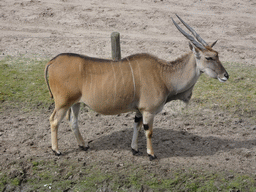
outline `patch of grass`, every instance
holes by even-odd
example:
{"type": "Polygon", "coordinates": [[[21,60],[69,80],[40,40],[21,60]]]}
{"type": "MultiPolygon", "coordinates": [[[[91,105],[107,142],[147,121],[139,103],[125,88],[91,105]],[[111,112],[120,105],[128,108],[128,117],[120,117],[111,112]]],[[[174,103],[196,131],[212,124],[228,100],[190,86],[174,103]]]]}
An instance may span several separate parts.
{"type": "Polygon", "coordinates": [[[256,185],[255,178],[245,175],[236,174],[233,179],[226,179],[226,174],[222,173],[217,173],[203,172],[193,171],[191,170],[185,173],[182,173],[178,170],[177,170],[171,174],[170,174],[169,178],[163,178],[159,175],[147,181],[146,184],[150,189],[154,189],[154,191],[160,191],[166,189],[173,191],[189,191],[193,192],[216,191],[229,191],[232,189],[243,191],[255,191],[256,185]],[[173,174],[176,175],[177,176],[173,176],[173,174]]]}
{"type": "Polygon", "coordinates": [[[197,103],[200,107],[205,108],[219,109],[235,114],[240,117],[243,116],[251,118],[255,120],[256,114],[256,80],[255,76],[256,72],[256,66],[246,66],[234,63],[226,63],[225,67],[228,72],[230,76],[229,80],[225,83],[221,83],[217,80],[208,77],[207,75],[203,74],[198,81],[193,92],[192,102],[197,103]]]}
{"type": "Polygon", "coordinates": [[[94,170],[92,174],[87,175],[82,183],[80,183],[80,187],[87,188],[85,189],[90,189],[90,191],[94,191],[95,190],[103,187],[105,180],[106,182],[110,180],[111,176],[98,170],[94,170]]]}
{"type": "Polygon", "coordinates": [[[8,179],[7,174],[0,172],[0,191],[4,191],[4,189],[8,182],[8,179]]]}
{"type": "Polygon", "coordinates": [[[241,191],[245,191],[252,192],[256,191],[256,184],[255,186],[256,180],[252,178],[247,175],[239,175],[235,177],[232,181],[228,183],[227,188],[230,189],[239,189],[241,191]],[[251,186],[253,184],[254,182],[254,186],[252,187],[248,187],[251,186]]]}
{"type": "Polygon", "coordinates": [[[15,186],[19,186],[20,185],[22,180],[21,179],[17,177],[18,178],[11,179],[11,184],[15,186]]]}
{"type": "Polygon", "coordinates": [[[12,178],[6,173],[0,173],[0,190],[11,187],[26,191],[32,190],[37,191],[65,191],[63,190],[77,191],[138,191],[142,188],[146,189],[151,189],[154,191],[189,191],[193,192],[216,191],[227,191],[236,190],[253,192],[256,191],[256,177],[251,175],[225,172],[217,172],[219,173],[182,168],[184,169],[174,169],[164,173],[158,170],[158,167],[146,166],[144,167],[127,163],[130,166],[125,166],[121,168],[107,167],[103,168],[100,163],[100,162],[88,165],[83,165],[83,163],[72,160],[68,160],[69,166],[65,166],[64,160],[59,159],[57,163],[54,163],[50,160],[27,162],[19,165],[29,167],[23,179],[16,178],[12,178]],[[34,162],[38,162],[38,164],[36,163],[37,170],[33,170],[34,162]],[[231,173],[233,177],[228,177],[231,173]]]}
{"type": "Polygon", "coordinates": [[[37,170],[37,168],[39,164],[40,163],[36,161],[32,161],[32,165],[34,170],[37,170]]]}
{"type": "Polygon", "coordinates": [[[72,188],[73,184],[74,185],[76,184],[71,180],[60,180],[62,181],[55,182],[53,187],[55,187],[53,188],[57,191],[64,191],[72,188]]]}
{"type": "Polygon", "coordinates": [[[139,188],[140,187],[143,175],[138,174],[137,172],[132,172],[134,173],[130,173],[130,174],[127,179],[128,179],[125,183],[129,185],[131,185],[135,187],[135,188],[139,188]]]}
{"type": "Polygon", "coordinates": [[[10,103],[10,105],[18,107],[22,106],[29,109],[36,107],[34,106],[39,106],[43,107],[48,106],[53,102],[50,97],[45,83],[44,76],[44,69],[45,65],[48,61],[48,59],[35,58],[13,57],[8,56],[1,60],[0,61],[0,102],[4,104],[5,103],[10,103]]]}

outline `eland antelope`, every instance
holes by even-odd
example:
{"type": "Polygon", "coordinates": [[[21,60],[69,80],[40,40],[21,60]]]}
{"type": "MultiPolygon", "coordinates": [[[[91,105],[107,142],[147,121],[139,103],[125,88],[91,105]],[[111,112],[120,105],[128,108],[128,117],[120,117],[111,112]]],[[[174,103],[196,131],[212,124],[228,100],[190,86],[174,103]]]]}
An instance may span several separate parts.
{"type": "Polygon", "coordinates": [[[147,153],[151,161],[156,158],[153,149],[151,140],[153,132],[153,124],[154,116],[161,111],[166,103],[175,100],[189,101],[191,97],[193,88],[201,74],[205,73],[211,77],[217,79],[221,82],[227,81],[229,76],[219,60],[218,53],[212,49],[217,41],[209,45],[187,24],[177,15],[182,24],[194,35],[192,36],[187,33],[172,19],[175,26],[186,38],[190,40],[189,46],[192,51],[173,61],[168,62],[148,54],[138,54],[132,55],[117,61],[94,58],[71,53],[64,53],[60,54],[48,62],[45,69],[45,78],[49,91],[55,102],[55,109],[50,117],[52,149],[57,156],[61,154],[58,147],[57,136],[59,124],[66,114],[76,138],[79,146],[85,151],[89,148],[88,143],[84,141],[78,128],[78,115],[80,106],[80,102],[84,102],[87,106],[98,113],[106,115],[113,115],[131,111],[135,112],[135,119],[133,136],[131,144],[132,151],[134,155],[139,154],[138,145],[138,133],[141,127],[144,127],[147,143],[147,153]]]}

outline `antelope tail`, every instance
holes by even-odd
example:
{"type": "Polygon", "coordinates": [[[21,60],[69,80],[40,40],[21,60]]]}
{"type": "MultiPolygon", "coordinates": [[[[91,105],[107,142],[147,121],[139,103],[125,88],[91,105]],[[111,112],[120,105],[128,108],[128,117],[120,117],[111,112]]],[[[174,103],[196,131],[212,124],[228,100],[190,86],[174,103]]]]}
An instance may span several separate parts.
{"type": "Polygon", "coordinates": [[[50,94],[51,98],[53,98],[53,95],[51,90],[50,87],[48,80],[48,68],[51,64],[50,62],[46,67],[44,72],[45,78],[46,83],[50,94]]]}

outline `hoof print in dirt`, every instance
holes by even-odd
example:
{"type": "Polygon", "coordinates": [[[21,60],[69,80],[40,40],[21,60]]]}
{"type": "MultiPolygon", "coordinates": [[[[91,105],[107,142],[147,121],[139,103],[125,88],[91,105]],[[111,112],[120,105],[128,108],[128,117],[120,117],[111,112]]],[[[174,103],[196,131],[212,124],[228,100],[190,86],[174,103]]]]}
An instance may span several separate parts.
{"type": "Polygon", "coordinates": [[[85,147],[86,146],[80,146],[79,144],[79,148],[84,151],[87,151],[89,148],[89,146],[85,147]]]}
{"type": "Polygon", "coordinates": [[[52,150],[55,155],[55,156],[59,156],[63,153],[60,152],[57,152],[53,150],[52,150]]]}
{"type": "Polygon", "coordinates": [[[152,156],[153,155],[148,154],[150,162],[151,161],[157,159],[156,155],[152,156]]]}
{"type": "Polygon", "coordinates": [[[134,156],[138,156],[142,155],[142,152],[134,150],[133,148],[132,151],[132,152],[134,156]]]}

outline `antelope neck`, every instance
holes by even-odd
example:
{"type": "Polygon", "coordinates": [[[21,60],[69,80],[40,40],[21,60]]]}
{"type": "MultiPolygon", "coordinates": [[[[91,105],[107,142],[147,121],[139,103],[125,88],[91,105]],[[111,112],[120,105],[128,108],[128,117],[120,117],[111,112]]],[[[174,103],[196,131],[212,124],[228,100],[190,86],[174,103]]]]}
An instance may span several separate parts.
{"type": "Polygon", "coordinates": [[[178,94],[183,92],[193,87],[197,81],[200,75],[201,74],[199,69],[197,68],[196,61],[194,54],[191,52],[174,61],[170,62],[168,66],[169,70],[164,70],[164,77],[166,86],[170,93],[174,94],[178,94]]]}

